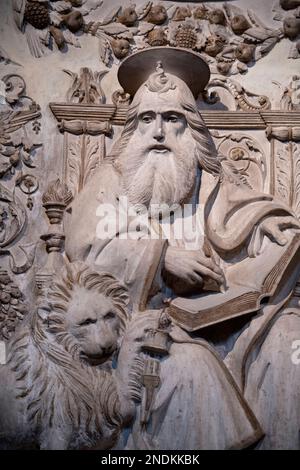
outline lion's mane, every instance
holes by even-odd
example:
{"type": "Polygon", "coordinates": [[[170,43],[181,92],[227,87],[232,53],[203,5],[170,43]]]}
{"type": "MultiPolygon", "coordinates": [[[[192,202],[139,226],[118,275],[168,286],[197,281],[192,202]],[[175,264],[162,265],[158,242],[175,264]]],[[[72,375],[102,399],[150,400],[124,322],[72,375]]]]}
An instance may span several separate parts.
{"type": "Polygon", "coordinates": [[[110,448],[117,440],[121,427],[120,405],[116,387],[111,372],[111,368],[106,365],[94,367],[81,360],[79,345],[74,337],[66,331],[65,322],[69,302],[75,285],[96,291],[112,299],[119,315],[122,333],[126,325],[128,296],[125,288],[111,275],[94,272],[80,263],[73,263],[66,268],[66,272],[54,281],[49,291],[46,304],[32,315],[30,326],[19,330],[11,345],[7,364],[14,373],[18,384],[16,398],[24,401],[28,423],[40,442],[45,441],[49,427],[60,429],[64,427],[72,430],[70,448],[90,447],[96,445],[100,448],[110,448]]]}

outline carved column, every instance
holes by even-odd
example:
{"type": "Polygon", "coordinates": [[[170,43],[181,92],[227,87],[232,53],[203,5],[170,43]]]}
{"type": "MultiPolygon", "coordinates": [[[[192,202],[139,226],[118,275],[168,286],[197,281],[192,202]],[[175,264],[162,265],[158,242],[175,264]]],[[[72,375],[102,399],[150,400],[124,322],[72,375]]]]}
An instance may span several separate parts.
{"type": "Polygon", "coordinates": [[[271,183],[270,192],[288,204],[295,212],[298,217],[300,217],[300,125],[300,112],[292,111],[288,113],[279,111],[276,119],[275,115],[266,130],[267,136],[271,144],[271,183]]]}
{"type": "Polygon", "coordinates": [[[109,105],[105,104],[105,96],[100,85],[100,81],[107,71],[93,72],[89,69],[83,67],[78,74],[66,71],[73,79],[73,83],[67,94],[67,103],[51,103],[50,107],[58,122],[59,129],[64,135],[63,167],[62,176],[63,182],[67,184],[74,196],[82,190],[94,171],[104,159],[106,154],[105,141],[105,136],[109,136],[112,131],[112,124],[123,122],[126,114],[127,106],[120,107],[125,111],[116,112],[117,107],[115,104],[109,105]]]}

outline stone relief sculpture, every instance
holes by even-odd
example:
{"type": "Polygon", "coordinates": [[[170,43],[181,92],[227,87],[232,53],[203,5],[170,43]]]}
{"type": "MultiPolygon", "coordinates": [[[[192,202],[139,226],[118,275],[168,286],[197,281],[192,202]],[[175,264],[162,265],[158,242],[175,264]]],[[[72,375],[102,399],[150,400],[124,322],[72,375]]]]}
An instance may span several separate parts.
{"type": "MultiPolygon", "coordinates": [[[[171,291],[175,297],[166,309],[174,324],[169,334],[175,343],[188,344],[190,358],[195,356],[200,370],[201,356],[205,357],[206,343],[198,344],[186,333],[258,309],[257,299],[275,294],[283,272],[295,273],[299,241],[296,235],[299,225],[292,210],[277,200],[254,191],[230,162],[219,159],[207,130],[198,113],[193,96],[182,79],[165,72],[163,62],[172,69],[171,53],[175,52],[177,60],[181,50],[157,49],[158,69],[143,83],[131,80],[131,87],[140,86],[129,109],[123,132],[107,160],[73,202],[65,218],[66,253],[72,262],[79,259],[102,270],[108,270],[127,286],[134,311],[163,306],[171,291]],[[184,204],[198,188],[196,172],[197,165],[214,176],[216,183],[204,209],[205,228],[202,240],[197,240],[196,250],[187,249],[183,240],[147,240],[141,226],[138,240],[122,240],[122,234],[128,230],[128,226],[119,226],[109,240],[97,240],[97,207],[102,203],[109,203],[116,207],[122,196],[126,195],[132,205],[145,204],[147,208],[152,204],[184,204]],[[180,166],[181,152],[185,155],[184,167],[180,166]],[[272,250],[272,263],[267,262],[269,250],[272,250]],[[261,275],[257,276],[256,266],[260,266],[261,275]],[[202,291],[203,295],[185,297],[202,291]],[[207,297],[205,291],[216,292],[207,297]],[[171,143],[176,141],[176,152],[171,143]],[[150,170],[155,164],[155,174],[150,170]],[[132,155],[133,147],[138,155],[132,155]],[[83,210],[89,205],[89,212],[83,210]],[[249,268],[255,276],[250,276],[249,268]]],[[[184,390],[180,375],[171,385],[169,380],[162,381],[154,400],[151,431],[148,425],[149,410],[145,413],[143,400],[137,411],[139,418],[133,426],[127,446],[135,448],[178,448],[169,441],[174,418],[172,410],[182,399],[176,390],[184,390]]],[[[230,385],[220,385],[227,373],[214,362],[214,352],[210,350],[206,362],[210,364],[210,371],[215,370],[215,395],[230,385]]],[[[128,75],[139,54],[124,62],[120,70],[119,79],[125,90],[128,75]]],[[[228,443],[201,441],[199,429],[192,445],[202,448],[227,447],[228,443]]],[[[237,447],[243,445],[235,440],[235,424],[244,418],[240,416],[227,416],[232,430],[232,446],[237,447]]],[[[257,439],[261,432],[250,417],[250,435],[244,438],[247,444],[253,439],[257,439]]],[[[128,360],[126,338],[118,356],[122,364],[128,360]]],[[[153,366],[152,390],[158,387],[159,365],[153,366]]],[[[182,425],[191,419],[186,409],[182,414],[182,425]]],[[[171,367],[176,358],[171,355],[169,360],[165,361],[166,367],[171,367]]],[[[197,380],[195,373],[190,372],[191,381],[197,380]]],[[[154,215],[150,222],[159,224],[154,215]]],[[[131,326],[134,332],[138,320],[131,326]]],[[[191,398],[196,407],[197,397],[191,398]]],[[[148,315],[154,319],[156,315],[152,312],[148,315]]],[[[178,363],[173,367],[180,368],[180,357],[178,363]]],[[[185,79],[184,72],[177,73],[185,79]]],[[[199,410],[203,406],[200,399],[199,410]]]]}
{"type": "Polygon", "coordinates": [[[120,406],[116,385],[112,377],[111,367],[106,360],[116,349],[127,319],[126,303],[128,298],[125,289],[110,275],[101,275],[93,272],[86,267],[77,264],[67,267],[64,275],[54,284],[49,293],[48,302],[31,313],[28,325],[16,334],[9,350],[7,365],[1,371],[1,412],[1,447],[20,446],[38,446],[42,449],[61,449],[96,446],[100,449],[111,447],[117,439],[120,431],[120,406]],[[86,295],[87,303],[84,312],[80,306],[82,295],[86,295]],[[63,405],[57,407],[59,401],[63,405]],[[106,362],[106,367],[100,366],[106,362]]]}
{"type": "Polygon", "coordinates": [[[40,130],[40,124],[38,120],[41,115],[39,106],[30,98],[25,95],[25,83],[21,75],[7,74],[1,78],[4,85],[4,102],[0,104],[0,179],[1,222],[0,251],[2,255],[9,255],[12,273],[19,274],[29,269],[33,264],[35,248],[31,244],[28,248],[21,245],[16,246],[16,241],[25,230],[28,222],[28,214],[26,208],[21,200],[23,194],[27,195],[26,207],[31,210],[34,203],[32,196],[38,189],[38,182],[36,176],[28,171],[34,172],[35,166],[35,160],[42,144],[33,137],[33,133],[38,134],[40,130]],[[25,260],[23,264],[18,266],[14,258],[20,255],[20,249],[25,260]]]}
{"type": "MultiPolygon", "coordinates": [[[[275,20],[283,20],[282,27],[276,28],[263,23],[252,9],[245,10],[234,4],[228,2],[215,6],[208,3],[199,2],[199,5],[185,6],[148,1],[141,5],[114,5],[107,13],[107,4],[100,0],[60,1],[36,0],[13,0],[13,6],[16,23],[20,30],[26,34],[28,45],[32,54],[37,58],[42,56],[51,46],[51,37],[58,49],[65,52],[67,44],[80,47],[80,33],[84,32],[98,38],[99,44],[100,59],[106,66],[122,59],[131,53],[146,47],[167,45],[186,48],[202,52],[209,63],[213,73],[228,75],[243,73],[254,63],[270,52],[273,47],[285,37],[294,40],[300,36],[298,12],[299,7],[296,3],[288,4],[281,2],[274,6],[275,20]]],[[[289,57],[295,59],[299,57],[298,42],[293,44],[289,57]]]]}
{"type": "MultiPolygon", "coordinates": [[[[40,133],[40,108],[25,93],[25,81],[17,74],[4,74],[0,121],[1,164],[0,213],[0,339],[6,343],[6,364],[0,365],[0,448],[156,450],[173,449],[299,449],[300,370],[292,358],[294,345],[299,341],[299,260],[300,244],[298,75],[293,75],[288,86],[273,82],[281,91],[275,106],[272,96],[249,91],[237,75],[234,80],[223,75],[237,74],[269,52],[285,35],[297,42],[287,32],[287,21],[277,30],[262,23],[254,13],[231,3],[189,2],[114,6],[110,13],[102,16],[103,1],[55,1],[14,2],[15,11],[23,14],[23,30],[37,57],[46,50],[41,36],[50,34],[60,51],[85,31],[99,38],[102,61],[109,66],[119,58],[118,79],[121,89],[114,91],[110,101],[106,99],[105,76],[112,71],[80,64],[78,68],[67,63],[65,70],[72,80],[60,102],[50,102],[47,112],[58,121],[55,150],[59,157],[47,156],[58,169],[43,179],[35,167],[41,142],[32,138],[40,133]],[[28,226],[36,214],[44,222],[32,248],[24,245],[28,226]],[[223,105],[223,96],[231,98],[231,107],[223,105]],[[37,243],[44,256],[35,257],[37,243]],[[92,11],[90,23],[82,21],[92,11]],[[22,264],[17,249],[23,251],[22,264]],[[34,300],[28,303],[28,291],[34,300]]],[[[297,18],[298,1],[281,1],[277,9],[297,18]]]]}

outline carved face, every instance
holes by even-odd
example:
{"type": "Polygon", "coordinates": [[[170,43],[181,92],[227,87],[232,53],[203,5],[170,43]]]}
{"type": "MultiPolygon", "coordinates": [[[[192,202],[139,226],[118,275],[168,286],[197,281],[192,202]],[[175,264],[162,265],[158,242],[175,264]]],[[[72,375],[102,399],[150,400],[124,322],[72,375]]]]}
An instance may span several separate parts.
{"type": "Polygon", "coordinates": [[[128,54],[130,47],[130,45],[128,41],[124,39],[112,39],[111,43],[114,54],[116,57],[116,58],[120,59],[124,58],[128,54]]]}
{"type": "Polygon", "coordinates": [[[154,5],[151,9],[146,18],[147,21],[153,24],[159,25],[164,23],[168,17],[166,9],[161,5],[154,5]]]}
{"type": "Polygon", "coordinates": [[[291,39],[293,39],[297,37],[300,33],[300,18],[292,17],[287,17],[289,18],[285,18],[283,24],[283,28],[285,35],[291,39]]]}
{"type": "Polygon", "coordinates": [[[165,204],[169,205],[182,203],[189,195],[195,181],[196,162],[195,157],[195,142],[191,135],[184,112],[180,104],[180,95],[178,90],[170,90],[163,93],[151,92],[144,89],[137,113],[137,128],[132,136],[122,157],[122,169],[125,187],[129,199],[132,204],[143,204],[147,206],[157,204],[165,204]]]}
{"type": "Polygon", "coordinates": [[[103,362],[110,357],[117,347],[120,330],[120,322],[117,309],[114,305],[111,299],[96,291],[76,286],[70,302],[66,319],[66,329],[71,335],[75,337],[81,348],[81,355],[91,363],[99,363],[103,362]]]}
{"type": "Polygon", "coordinates": [[[235,50],[235,54],[236,58],[242,62],[246,63],[250,62],[253,58],[255,47],[254,45],[244,44],[239,44],[235,50]]]}

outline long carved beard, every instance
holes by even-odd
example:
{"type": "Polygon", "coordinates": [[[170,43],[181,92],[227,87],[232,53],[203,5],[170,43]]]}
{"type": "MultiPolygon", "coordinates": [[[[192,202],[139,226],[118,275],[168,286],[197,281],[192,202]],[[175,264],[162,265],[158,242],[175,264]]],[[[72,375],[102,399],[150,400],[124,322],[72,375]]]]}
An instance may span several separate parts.
{"type": "Polygon", "coordinates": [[[196,173],[196,168],[195,143],[190,140],[185,145],[175,149],[168,144],[171,152],[163,153],[150,152],[145,145],[136,146],[134,141],[130,141],[125,151],[121,157],[119,163],[121,169],[125,191],[131,205],[145,205],[148,209],[154,204],[170,206],[186,202],[191,195],[195,183],[196,173]]]}

